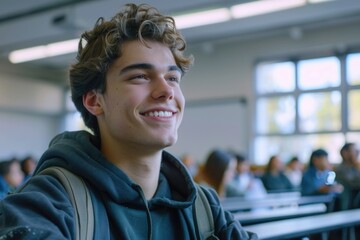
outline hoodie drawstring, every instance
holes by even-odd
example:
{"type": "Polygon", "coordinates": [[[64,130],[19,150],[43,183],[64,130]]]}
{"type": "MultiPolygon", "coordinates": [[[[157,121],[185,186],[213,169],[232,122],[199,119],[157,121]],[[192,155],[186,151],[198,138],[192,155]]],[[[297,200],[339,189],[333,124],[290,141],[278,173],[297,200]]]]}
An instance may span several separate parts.
{"type": "Polygon", "coordinates": [[[135,190],[137,190],[141,196],[144,202],[146,209],[147,218],[148,232],[148,240],[152,240],[152,221],[150,212],[149,208],[148,203],[142,190],[140,186],[139,185],[135,185],[135,190]]]}

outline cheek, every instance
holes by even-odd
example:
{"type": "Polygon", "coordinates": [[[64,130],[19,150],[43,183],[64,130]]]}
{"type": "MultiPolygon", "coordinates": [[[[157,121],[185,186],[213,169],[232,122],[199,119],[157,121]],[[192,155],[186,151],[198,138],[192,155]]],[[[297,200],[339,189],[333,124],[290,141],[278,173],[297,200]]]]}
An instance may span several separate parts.
{"type": "Polygon", "coordinates": [[[185,98],[180,88],[178,88],[175,92],[179,106],[182,108],[180,109],[184,109],[185,105],[185,98]]]}
{"type": "Polygon", "coordinates": [[[185,99],[183,94],[180,88],[179,88],[175,90],[175,94],[176,100],[178,106],[177,106],[180,110],[181,117],[178,119],[180,119],[179,124],[181,123],[184,113],[185,107],[185,99]]]}

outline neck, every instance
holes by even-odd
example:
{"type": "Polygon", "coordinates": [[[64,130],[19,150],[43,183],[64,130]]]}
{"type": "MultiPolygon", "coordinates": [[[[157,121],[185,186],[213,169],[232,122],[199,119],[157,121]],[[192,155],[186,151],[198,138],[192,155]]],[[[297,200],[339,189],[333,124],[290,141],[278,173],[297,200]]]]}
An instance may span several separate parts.
{"type": "Polygon", "coordinates": [[[127,174],[129,178],[139,185],[140,185],[145,195],[146,199],[151,199],[154,195],[157,189],[160,171],[161,162],[162,156],[162,151],[158,150],[159,151],[146,152],[143,150],[137,149],[133,149],[129,146],[116,148],[112,147],[108,148],[105,146],[110,146],[106,143],[103,142],[101,150],[107,159],[127,174]]]}

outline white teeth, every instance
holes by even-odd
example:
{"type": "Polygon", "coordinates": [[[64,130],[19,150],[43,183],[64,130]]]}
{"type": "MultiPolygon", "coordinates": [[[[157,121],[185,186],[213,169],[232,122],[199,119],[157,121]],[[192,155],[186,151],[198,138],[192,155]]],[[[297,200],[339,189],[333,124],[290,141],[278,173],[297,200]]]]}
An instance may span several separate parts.
{"type": "Polygon", "coordinates": [[[173,113],[168,111],[153,111],[155,112],[150,112],[145,114],[146,116],[155,117],[169,117],[173,115],[173,113]]]}

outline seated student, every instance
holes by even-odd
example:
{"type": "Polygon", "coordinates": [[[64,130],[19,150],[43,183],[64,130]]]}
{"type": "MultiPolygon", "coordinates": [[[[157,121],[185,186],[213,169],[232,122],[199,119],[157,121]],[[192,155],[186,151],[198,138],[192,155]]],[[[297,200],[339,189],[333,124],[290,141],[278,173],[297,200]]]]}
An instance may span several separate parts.
{"type": "Polygon", "coordinates": [[[226,187],[226,197],[242,196],[247,199],[260,198],[266,196],[267,192],[261,180],[255,177],[254,175],[250,170],[250,165],[248,160],[244,156],[239,154],[235,154],[237,161],[236,172],[233,178],[226,187]]]}
{"type": "Polygon", "coordinates": [[[360,170],[359,155],[360,151],[357,147],[355,143],[347,143],[340,149],[340,154],[342,158],[342,160],[341,164],[336,167],[336,174],[337,180],[341,183],[346,187],[348,187],[352,189],[360,189],[360,170]]]}
{"type": "Polygon", "coordinates": [[[301,184],[301,189],[302,195],[309,195],[330,194],[335,196],[343,191],[343,186],[334,182],[335,178],[335,173],[332,171],[330,163],[328,161],[328,154],[325,150],[321,149],[316,149],[318,150],[313,151],[310,158],[309,165],[307,169],[304,173],[301,184]]]}
{"type": "Polygon", "coordinates": [[[299,159],[297,158],[299,157],[293,156],[287,164],[284,172],[292,184],[295,188],[295,189],[300,190],[302,177],[303,175],[303,165],[299,159]]]}
{"type": "Polygon", "coordinates": [[[356,208],[360,207],[360,175],[359,150],[355,143],[345,143],[341,149],[340,154],[342,158],[342,162],[337,166],[335,170],[336,174],[336,180],[344,186],[344,191],[342,195],[343,207],[344,209],[349,208],[356,208]]]}
{"type": "Polygon", "coordinates": [[[21,170],[23,171],[24,175],[24,181],[27,181],[32,175],[36,167],[37,163],[33,157],[29,155],[30,156],[26,156],[21,162],[21,170]]]}
{"type": "Polygon", "coordinates": [[[225,197],[225,190],[228,183],[233,177],[235,173],[236,163],[236,158],[230,153],[224,150],[216,149],[209,154],[205,163],[199,170],[197,175],[193,178],[196,182],[202,185],[211,187],[218,193],[219,197],[225,197]]]}
{"type": "Polygon", "coordinates": [[[0,199],[3,199],[8,193],[12,192],[17,189],[16,188],[20,186],[23,181],[23,174],[21,170],[20,163],[15,159],[14,159],[6,161],[0,162],[0,199]]]}
{"type": "Polygon", "coordinates": [[[274,155],[272,156],[271,156],[265,170],[265,172],[261,178],[263,183],[265,187],[268,192],[282,192],[291,191],[295,190],[293,185],[292,185],[290,181],[285,174],[283,168],[283,164],[280,159],[278,155],[274,155]]]}

